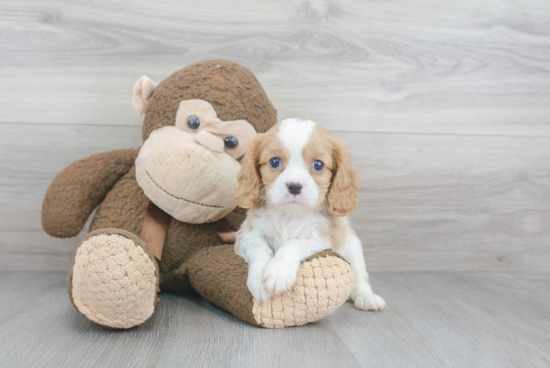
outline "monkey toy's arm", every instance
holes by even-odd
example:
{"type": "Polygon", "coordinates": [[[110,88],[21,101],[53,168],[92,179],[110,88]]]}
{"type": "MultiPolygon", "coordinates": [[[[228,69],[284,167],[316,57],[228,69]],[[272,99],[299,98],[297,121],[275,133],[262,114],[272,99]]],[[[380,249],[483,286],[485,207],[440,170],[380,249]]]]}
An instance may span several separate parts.
{"type": "Polygon", "coordinates": [[[50,185],[45,196],[42,209],[42,226],[47,233],[53,236],[61,238],[76,236],[82,229],[92,211],[103,199],[116,182],[134,166],[138,151],[134,149],[126,149],[107,152],[94,155],[74,162],[57,175],[50,185]]]}

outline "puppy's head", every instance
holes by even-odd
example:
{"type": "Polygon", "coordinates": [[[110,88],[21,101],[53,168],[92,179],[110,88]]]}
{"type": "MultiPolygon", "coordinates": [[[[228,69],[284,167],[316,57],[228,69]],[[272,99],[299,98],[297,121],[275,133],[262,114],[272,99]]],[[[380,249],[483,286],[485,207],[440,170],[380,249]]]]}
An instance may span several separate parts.
{"type": "Polygon", "coordinates": [[[277,206],[288,210],[317,209],[327,208],[334,216],[345,216],[352,213],[357,207],[358,201],[356,197],[358,186],[356,175],[357,170],[352,166],[350,155],[344,143],[333,138],[324,128],[309,120],[293,119],[286,119],[272,128],[266,133],[258,135],[252,142],[242,161],[242,166],[238,174],[239,187],[234,193],[238,206],[245,208],[258,208],[268,204],[277,206]]]}

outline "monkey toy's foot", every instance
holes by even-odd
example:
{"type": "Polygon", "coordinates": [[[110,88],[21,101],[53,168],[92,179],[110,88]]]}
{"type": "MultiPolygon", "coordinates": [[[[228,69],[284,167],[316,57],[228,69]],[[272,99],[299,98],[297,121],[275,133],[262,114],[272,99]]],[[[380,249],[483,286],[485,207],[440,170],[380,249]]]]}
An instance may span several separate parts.
{"type": "Polygon", "coordinates": [[[157,301],[159,273],[156,261],[143,240],[131,233],[117,229],[101,229],[90,233],[82,242],[76,253],[68,282],[68,290],[71,301],[77,310],[91,321],[106,327],[116,329],[127,329],[142,324],[153,314],[157,301]]]}
{"type": "Polygon", "coordinates": [[[324,251],[317,254],[304,261],[298,271],[296,283],[292,289],[265,301],[260,301],[253,298],[247,286],[247,274],[248,268],[246,262],[234,252],[232,245],[223,245],[205,249],[194,256],[189,263],[189,277],[192,285],[196,291],[212,303],[228,311],[238,318],[252,325],[268,328],[276,328],[298,326],[317,321],[331,314],[347,300],[353,288],[353,275],[350,265],[339,255],[331,251],[324,251]]]}

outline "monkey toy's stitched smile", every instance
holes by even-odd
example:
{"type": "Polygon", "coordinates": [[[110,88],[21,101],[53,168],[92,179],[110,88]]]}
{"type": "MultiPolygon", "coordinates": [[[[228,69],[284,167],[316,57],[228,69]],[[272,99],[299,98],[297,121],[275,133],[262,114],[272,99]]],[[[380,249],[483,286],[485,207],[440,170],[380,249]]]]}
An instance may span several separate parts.
{"type": "Polygon", "coordinates": [[[136,180],[150,201],[172,217],[182,222],[201,224],[217,221],[231,212],[237,205],[231,192],[238,186],[236,175],[241,166],[236,157],[242,153],[236,151],[241,144],[245,146],[254,132],[251,125],[244,121],[225,122],[209,120],[207,108],[212,108],[208,102],[199,100],[180,101],[180,110],[184,116],[192,118],[181,119],[179,126],[165,126],[152,132],[142,146],[136,159],[136,180]],[[239,141],[238,145],[232,148],[225,147],[224,138],[228,135],[239,141]],[[234,128],[242,125],[244,133],[237,129],[227,132],[223,129],[226,123],[234,128]],[[195,131],[191,130],[195,123],[199,124],[195,131]],[[216,130],[216,125],[221,126],[220,130],[216,130]],[[251,131],[247,133],[247,125],[251,131]],[[190,120],[194,124],[187,124],[190,120]]]}
{"type": "Polygon", "coordinates": [[[185,201],[190,203],[207,207],[218,208],[224,208],[223,206],[219,206],[203,204],[183,198],[175,196],[167,191],[163,188],[151,177],[150,173],[147,170],[145,171],[150,179],[157,187],[170,196],[176,199],[185,201]]]}

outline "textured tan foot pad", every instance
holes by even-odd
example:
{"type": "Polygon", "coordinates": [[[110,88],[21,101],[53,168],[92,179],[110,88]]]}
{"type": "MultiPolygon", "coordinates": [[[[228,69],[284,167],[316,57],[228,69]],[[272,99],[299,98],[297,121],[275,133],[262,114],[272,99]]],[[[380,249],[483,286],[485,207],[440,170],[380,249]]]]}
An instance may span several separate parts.
{"type": "Polygon", "coordinates": [[[327,255],[304,262],[298,271],[296,284],[293,289],[266,301],[253,300],[252,312],[256,322],[259,326],[269,328],[279,328],[293,326],[299,326],[319,320],[331,314],[347,300],[353,288],[353,275],[350,265],[340,257],[326,253],[327,255]]]}
{"type": "Polygon", "coordinates": [[[94,236],[92,232],[82,243],[77,251],[68,287],[71,299],[76,309],[90,320],[106,327],[118,329],[126,329],[142,324],[153,314],[157,300],[158,276],[158,270],[156,264],[144,248],[139,244],[140,239],[129,233],[125,236],[118,234],[100,234],[94,236]]]}

